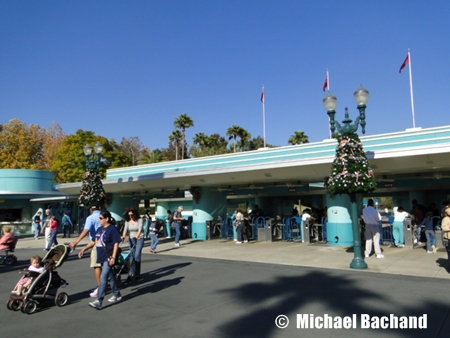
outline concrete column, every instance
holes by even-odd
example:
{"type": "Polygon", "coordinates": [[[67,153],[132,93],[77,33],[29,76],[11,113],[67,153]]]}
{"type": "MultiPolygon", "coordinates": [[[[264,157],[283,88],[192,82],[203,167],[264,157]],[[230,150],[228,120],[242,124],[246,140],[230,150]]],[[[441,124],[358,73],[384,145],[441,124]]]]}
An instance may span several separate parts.
{"type": "Polygon", "coordinates": [[[207,187],[201,187],[201,196],[198,202],[193,201],[193,212],[192,235],[193,240],[206,240],[206,221],[217,219],[216,218],[220,215],[226,214],[227,199],[226,198],[226,192],[220,192],[213,188],[207,187]]]}

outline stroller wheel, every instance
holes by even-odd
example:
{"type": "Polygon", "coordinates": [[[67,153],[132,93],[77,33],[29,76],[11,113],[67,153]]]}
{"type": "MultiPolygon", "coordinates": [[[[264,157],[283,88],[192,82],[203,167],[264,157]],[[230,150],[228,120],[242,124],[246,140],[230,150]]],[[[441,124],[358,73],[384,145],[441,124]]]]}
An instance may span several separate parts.
{"type": "Polygon", "coordinates": [[[7,265],[12,265],[16,263],[16,259],[15,261],[14,256],[7,256],[4,261],[4,264],[7,265]]]}
{"type": "Polygon", "coordinates": [[[15,300],[10,300],[7,305],[8,309],[12,310],[13,311],[19,311],[21,307],[22,303],[22,300],[18,299],[13,299],[15,300]]]}
{"type": "Polygon", "coordinates": [[[36,301],[34,300],[30,300],[23,306],[24,312],[27,314],[31,314],[35,312],[37,308],[38,305],[36,301]]]}
{"type": "Polygon", "coordinates": [[[68,294],[64,292],[60,293],[59,293],[55,299],[55,304],[60,307],[61,307],[67,304],[68,300],[68,294]]]}

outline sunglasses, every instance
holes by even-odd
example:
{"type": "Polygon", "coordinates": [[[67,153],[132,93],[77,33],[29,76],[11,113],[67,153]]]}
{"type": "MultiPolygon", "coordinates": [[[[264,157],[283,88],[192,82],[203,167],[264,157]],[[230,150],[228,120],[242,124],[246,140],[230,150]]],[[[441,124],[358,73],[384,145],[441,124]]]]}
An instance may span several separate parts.
{"type": "Polygon", "coordinates": [[[99,217],[100,220],[105,219],[104,217],[99,217]]]}

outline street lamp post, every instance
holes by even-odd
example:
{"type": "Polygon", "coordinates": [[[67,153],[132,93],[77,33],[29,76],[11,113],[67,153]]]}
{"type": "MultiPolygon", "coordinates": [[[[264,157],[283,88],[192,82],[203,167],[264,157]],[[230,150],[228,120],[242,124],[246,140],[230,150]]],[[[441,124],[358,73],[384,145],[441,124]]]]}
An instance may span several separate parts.
{"type": "Polygon", "coordinates": [[[365,134],[365,112],[366,106],[369,96],[369,92],[361,86],[354,94],[354,99],[357,105],[359,111],[359,115],[353,124],[349,117],[348,108],[345,108],[345,118],[342,125],[335,121],[337,98],[329,93],[322,101],[329,117],[330,130],[334,136],[337,129],[339,143],[336,158],[333,164],[339,167],[339,171],[335,168],[327,183],[330,191],[330,185],[333,186],[333,193],[346,194],[350,196],[350,214],[352,221],[353,244],[354,250],[354,257],[350,265],[351,268],[358,269],[366,269],[367,266],[362,255],[361,244],[361,238],[358,219],[358,192],[374,190],[373,182],[369,182],[369,189],[362,180],[367,178],[371,181],[373,174],[369,166],[358,137],[356,133],[360,124],[363,132],[361,133],[365,134]],[[354,164],[358,165],[358,170],[350,172],[354,164]],[[350,148],[346,148],[348,144],[350,148]]]}
{"type": "Polygon", "coordinates": [[[83,148],[83,151],[85,155],[86,159],[86,170],[90,169],[96,172],[100,171],[99,170],[101,157],[101,152],[103,151],[103,147],[98,141],[94,146],[94,150],[90,145],[86,144],[83,148]],[[91,151],[95,150],[95,154],[91,151]]]}

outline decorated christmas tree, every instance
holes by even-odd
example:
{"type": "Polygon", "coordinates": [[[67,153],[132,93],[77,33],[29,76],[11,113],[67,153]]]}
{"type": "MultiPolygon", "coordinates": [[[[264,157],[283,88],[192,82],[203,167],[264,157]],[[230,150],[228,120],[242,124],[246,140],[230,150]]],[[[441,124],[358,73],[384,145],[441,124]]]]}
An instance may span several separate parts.
{"type": "Polygon", "coordinates": [[[331,174],[326,181],[326,185],[330,194],[334,195],[339,194],[365,193],[374,191],[376,188],[376,181],[372,169],[371,169],[359,138],[357,134],[353,132],[345,132],[337,136],[338,145],[336,148],[336,156],[333,162],[331,174]]]}
{"type": "Polygon", "coordinates": [[[85,178],[83,182],[78,200],[78,203],[87,207],[89,207],[93,205],[101,207],[105,205],[106,198],[106,194],[103,187],[99,173],[93,170],[88,169],[85,174],[85,178]]]}

